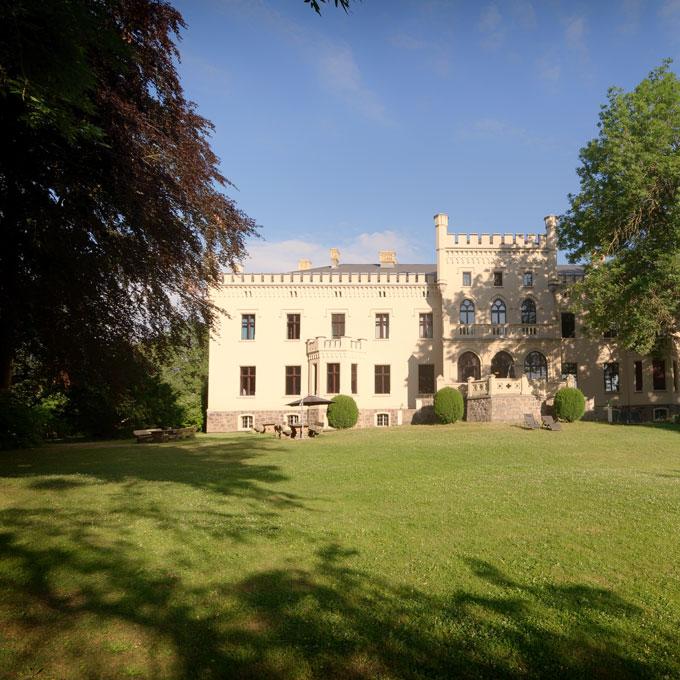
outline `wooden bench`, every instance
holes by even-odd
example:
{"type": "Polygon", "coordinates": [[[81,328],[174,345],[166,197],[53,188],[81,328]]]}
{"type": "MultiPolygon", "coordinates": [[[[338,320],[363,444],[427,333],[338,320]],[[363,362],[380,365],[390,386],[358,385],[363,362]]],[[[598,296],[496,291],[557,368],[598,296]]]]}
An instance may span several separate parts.
{"type": "Polygon", "coordinates": [[[156,436],[158,432],[162,432],[161,428],[151,428],[147,429],[133,430],[133,435],[136,439],[138,443],[142,443],[154,441],[154,436],[156,436]]]}
{"type": "Polygon", "coordinates": [[[142,429],[133,431],[133,435],[136,439],[138,443],[146,443],[150,442],[159,443],[175,440],[195,437],[196,429],[193,425],[192,427],[174,428],[165,429],[157,428],[142,429]]]}

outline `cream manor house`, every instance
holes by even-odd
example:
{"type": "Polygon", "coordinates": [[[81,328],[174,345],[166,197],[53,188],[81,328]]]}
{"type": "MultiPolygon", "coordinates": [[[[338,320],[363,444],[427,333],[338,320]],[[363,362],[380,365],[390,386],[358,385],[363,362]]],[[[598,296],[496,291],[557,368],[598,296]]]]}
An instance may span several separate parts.
{"type": "MultiPolygon", "coordinates": [[[[552,397],[560,385],[576,383],[587,397],[588,418],[605,418],[612,413],[627,420],[664,420],[680,412],[677,340],[666,357],[643,357],[619,348],[614,333],[599,339],[585,337],[580,320],[569,310],[563,290],[582,275],[580,267],[557,265],[556,216],[545,217],[545,234],[449,234],[447,214],[435,215],[436,264],[398,264],[395,251],[379,251],[379,264],[341,264],[338,249],[331,249],[329,266],[313,267],[308,260],[300,260],[297,270],[286,273],[227,273],[212,300],[225,311],[210,345],[207,429],[211,432],[243,430],[266,423],[297,422],[300,410],[285,405],[309,393],[329,398],[341,393],[354,396],[360,413],[358,426],[387,426],[425,421],[431,413],[432,398],[437,389],[449,385],[461,389],[466,398],[466,419],[520,421],[523,413],[550,409],[552,397]]],[[[309,416],[312,422],[325,421],[324,406],[309,416]]]]}

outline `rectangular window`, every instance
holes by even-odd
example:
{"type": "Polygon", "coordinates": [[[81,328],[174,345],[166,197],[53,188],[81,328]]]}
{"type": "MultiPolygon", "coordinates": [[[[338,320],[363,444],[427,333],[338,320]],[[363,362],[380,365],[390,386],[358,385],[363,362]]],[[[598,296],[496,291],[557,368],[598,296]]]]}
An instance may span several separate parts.
{"type": "Polygon", "coordinates": [[[345,313],[332,313],[332,338],[338,338],[345,336],[345,313]]]}
{"type": "Polygon", "coordinates": [[[501,271],[495,271],[493,274],[493,285],[496,287],[502,287],[503,285],[503,272],[501,271]]]}
{"type": "Polygon", "coordinates": [[[300,340],[300,314],[287,314],[287,340],[300,340]]]}
{"type": "Polygon", "coordinates": [[[653,412],[653,417],[654,421],[666,421],[668,418],[668,408],[655,408],[653,412]]]}
{"type": "Polygon", "coordinates": [[[375,365],[375,394],[390,394],[390,365],[375,365]]]}
{"type": "Polygon", "coordinates": [[[316,364],[313,364],[313,394],[318,395],[319,386],[318,377],[318,364],[314,363],[316,364]]]}
{"type": "Polygon", "coordinates": [[[242,314],[241,335],[241,340],[255,340],[255,314],[242,314]]]}
{"type": "Polygon", "coordinates": [[[655,359],[652,362],[653,390],[658,391],[662,391],[666,390],[666,369],[665,360],[655,359]]]}
{"type": "Polygon", "coordinates": [[[563,312],[561,315],[561,330],[562,338],[575,338],[575,314],[567,312],[563,312]]]}
{"type": "Polygon", "coordinates": [[[377,313],[375,316],[375,335],[376,339],[389,339],[389,314],[385,313],[377,313]]]}
{"type": "Polygon", "coordinates": [[[577,363],[569,362],[563,362],[562,365],[561,377],[564,382],[570,374],[572,376],[577,380],[578,372],[578,367],[577,363]]]}
{"type": "Polygon", "coordinates": [[[419,338],[433,338],[433,313],[420,313],[419,318],[419,338]]]}
{"type": "Polygon", "coordinates": [[[619,365],[616,361],[612,363],[605,363],[603,371],[604,375],[604,390],[608,393],[619,392],[619,365]]]}
{"type": "Polygon", "coordinates": [[[256,380],[256,366],[242,366],[240,369],[240,392],[241,396],[255,396],[256,380]]]}
{"type": "Polygon", "coordinates": [[[636,392],[643,392],[643,361],[634,361],[634,388],[636,392]]]}
{"type": "Polygon", "coordinates": [[[433,394],[435,391],[435,381],[434,364],[420,364],[418,367],[418,394],[433,394]]]}
{"type": "Polygon", "coordinates": [[[358,365],[354,362],[351,366],[351,394],[357,394],[357,385],[358,381],[357,379],[358,369],[358,365]]]}
{"type": "Polygon", "coordinates": [[[338,394],[340,391],[340,363],[327,363],[327,394],[338,394]]]}
{"type": "Polygon", "coordinates": [[[525,271],[523,275],[523,286],[526,287],[533,287],[534,283],[534,281],[533,272],[529,271],[525,271]]]}
{"type": "Polygon", "coordinates": [[[385,413],[379,413],[376,417],[376,425],[379,427],[389,427],[389,414],[385,413]]]}
{"type": "Polygon", "coordinates": [[[301,391],[301,366],[285,366],[285,395],[299,395],[301,391]]]}
{"type": "Polygon", "coordinates": [[[299,415],[297,414],[289,414],[287,417],[287,424],[290,426],[299,424],[299,415]]]}
{"type": "Polygon", "coordinates": [[[468,287],[472,285],[472,276],[471,272],[467,271],[462,273],[462,279],[463,277],[462,285],[468,287]]]}
{"type": "Polygon", "coordinates": [[[241,416],[241,429],[245,429],[244,430],[253,428],[253,416],[251,415],[245,415],[241,416]]]}

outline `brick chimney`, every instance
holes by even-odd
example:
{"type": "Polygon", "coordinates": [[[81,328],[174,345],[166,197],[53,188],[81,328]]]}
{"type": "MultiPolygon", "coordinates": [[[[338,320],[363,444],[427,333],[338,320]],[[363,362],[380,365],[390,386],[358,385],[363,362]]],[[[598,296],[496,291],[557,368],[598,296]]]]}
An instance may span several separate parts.
{"type": "Polygon", "coordinates": [[[392,250],[379,250],[379,258],[380,268],[394,268],[397,262],[396,257],[396,251],[392,250]]]}
{"type": "Polygon", "coordinates": [[[337,268],[339,264],[340,260],[340,251],[336,248],[330,248],[330,256],[331,268],[337,268]]]}
{"type": "Polygon", "coordinates": [[[308,270],[312,267],[312,262],[308,259],[300,259],[298,262],[297,270],[302,271],[308,270]]]}

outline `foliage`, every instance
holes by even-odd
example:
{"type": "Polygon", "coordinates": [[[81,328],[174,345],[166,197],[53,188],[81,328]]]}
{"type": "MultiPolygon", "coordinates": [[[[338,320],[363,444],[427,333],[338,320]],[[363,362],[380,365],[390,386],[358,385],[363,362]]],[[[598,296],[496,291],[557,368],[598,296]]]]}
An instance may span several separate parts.
{"type": "Polygon", "coordinates": [[[343,431],[299,443],[238,433],[163,444],[105,443],[52,446],[0,456],[0,621],[3,675],[12,678],[164,678],[275,678],[407,678],[590,678],[622,680],[680,678],[680,590],[676,583],[679,556],[678,425],[623,427],[583,422],[564,425],[566,436],[531,436],[516,426],[471,423],[460,429],[413,427],[343,431]]]}
{"type": "Polygon", "coordinates": [[[218,171],[218,160],[208,144],[212,126],[185,97],[175,68],[179,56],[176,43],[184,23],[180,14],[163,0],[51,0],[0,0],[3,29],[0,35],[0,230],[4,238],[0,254],[0,388],[9,386],[12,363],[22,349],[33,356],[51,376],[83,374],[100,359],[154,339],[160,351],[181,341],[188,325],[199,321],[209,326],[217,313],[207,295],[209,288],[219,282],[221,271],[244,256],[244,240],[256,227],[223,192],[230,182],[218,171]]]}
{"type": "Polygon", "coordinates": [[[350,0],[304,0],[305,3],[310,5],[310,6],[317,14],[321,15],[321,5],[327,2],[334,2],[335,8],[340,7],[346,12],[349,10],[350,0]]]}
{"type": "Polygon", "coordinates": [[[152,426],[169,427],[195,425],[199,430],[203,423],[207,381],[207,332],[200,326],[176,349],[161,356],[151,347],[109,355],[102,365],[90,363],[86,375],[100,376],[96,379],[84,380],[81,373],[74,373],[73,377],[56,382],[41,380],[31,359],[24,357],[17,365],[16,382],[12,389],[15,401],[23,407],[5,412],[7,427],[21,430],[30,416],[35,424],[35,437],[28,442],[32,444],[43,436],[50,439],[76,436],[90,438],[120,437],[129,435],[133,429],[152,426]]]}
{"type": "Polygon", "coordinates": [[[359,411],[355,401],[351,396],[345,395],[337,395],[331,399],[332,403],[328,405],[327,412],[327,418],[330,426],[337,429],[353,428],[357,423],[359,411]]]}
{"type": "Polygon", "coordinates": [[[176,396],[177,405],[184,411],[181,421],[182,426],[194,426],[199,430],[203,429],[207,402],[208,366],[208,333],[204,326],[196,326],[189,331],[188,336],[182,343],[167,352],[167,356],[158,358],[160,376],[163,382],[170,386],[176,396]]]}
{"type": "Polygon", "coordinates": [[[45,421],[44,414],[41,409],[31,406],[21,399],[15,392],[8,390],[0,390],[0,450],[37,446],[42,443],[45,421]]]}
{"type": "Polygon", "coordinates": [[[572,388],[566,387],[558,390],[554,399],[554,404],[555,414],[558,418],[569,422],[573,422],[581,419],[585,412],[585,397],[582,391],[577,388],[572,388]]]}
{"type": "Polygon", "coordinates": [[[629,93],[615,87],[609,90],[607,103],[600,112],[599,135],[580,150],[580,193],[569,196],[570,210],[560,219],[559,234],[561,247],[569,250],[571,261],[585,260],[586,274],[583,282],[574,286],[570,296],[574,309],[585,312],[586,322],[593,333],[601,334],[616,325],[619,341],[628,348],[646,355],[658,346],[658,340],[680,330],[680,158],[680,79],[671,71],[668,59],[629,93]]]}
{"type": "Polygon", "coordinates": [[[440,422],[447,424],[454,423],[462,418],[464,413],[464,402],[462,394],[459,390],[449,387],[444,387],[435,394],[434,401],[434,410],[436,415],[440,422]]]}

